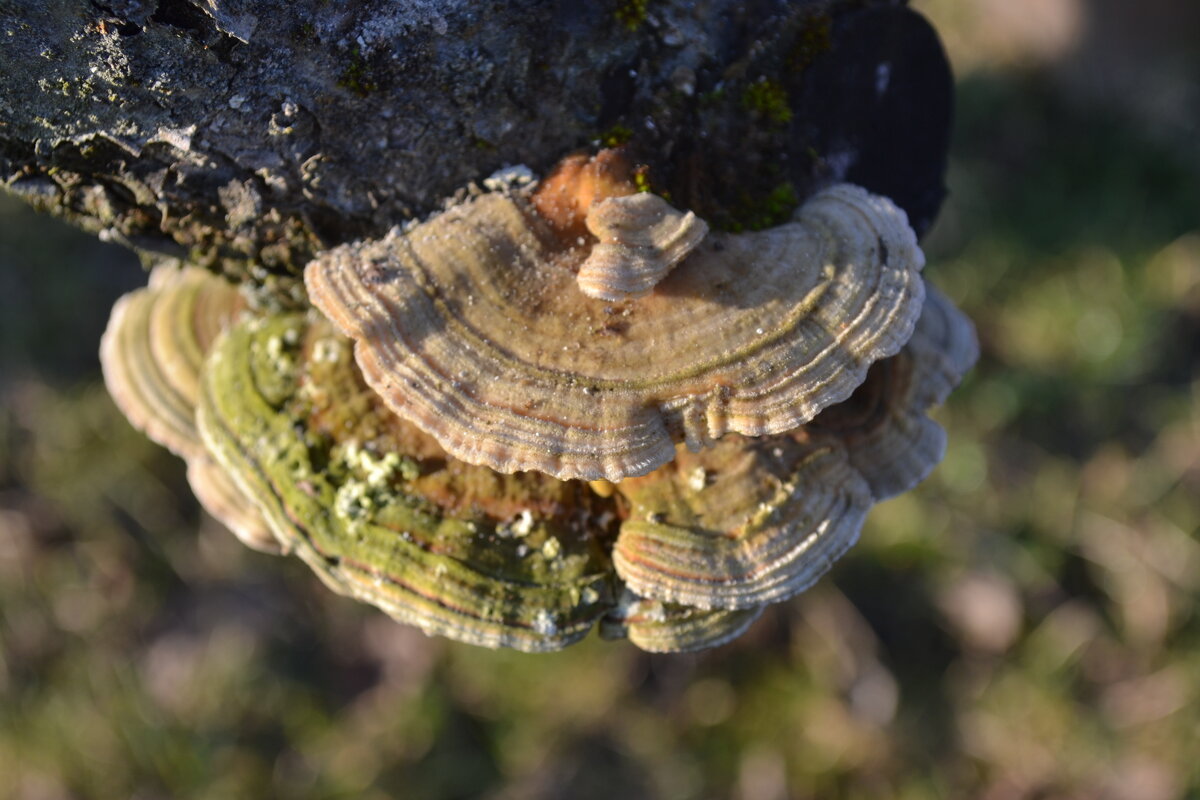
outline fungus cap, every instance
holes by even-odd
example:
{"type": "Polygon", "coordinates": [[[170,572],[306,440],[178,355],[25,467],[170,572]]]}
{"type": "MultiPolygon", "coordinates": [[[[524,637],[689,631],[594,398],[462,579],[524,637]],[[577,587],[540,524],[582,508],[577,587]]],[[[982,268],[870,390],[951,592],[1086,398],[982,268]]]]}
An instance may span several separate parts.
{"type": "Polygon", "coordinates": [[[612,554],[619,577],[638,595],[702,609],[742,610],[784,600],[811,586],[856,540],[873,499],[865,481],[850,464],[844,448],[835,440],[811,438],[802,433],[754,439],[731,435],[711,449],[695,453],[681,452],[675,461],[649,475],[624,481],[619,488],[632,506],[629,519],[625,520],[612,554]]]}
{"type": "Polygon", "coordinates": [[[201,505],[245,544],[262,552],[279,553],[281,549],[252,503],[248,501],[209,456],[201,440],[195,422],[200,376],[206,355],[215,339],[244,310],[245,303],[236,288],[206,271],[195,268],[158,267],[152,273],[148,287],[126,294],[115,304],[101,343],[100,358],[106,385],[116,404],[134,427],[188,462],[188,481],[201,505]]]}
{"type": "Polygon", "coordinates": [[[203,355],[215,337],[242,308],[241,296],[234,287],[202,270],[161,267],[153,271],[149,286],[124,295],[115,304],[101,342],[100,360],[108,392],[133,426],[186,460],[204,453],[195,426],[196,387],[203,355]]]}
{"type": "Polygon", "coordinates": [[[638,597],[627,590],[621,596],[616,606],[600,622],[600,635],[607,639],[626,638],[642,650],[658,653],[694,651],[719,646],[741,635],[762,615],[763,607],[754,607],[738,610],[705,610],[638,597]]]}
{"type": "Polygon", "coordinates": [[[732,432],[758,437],[792,430],[851,393],[874,361],[896,353],[910,336],[923,299],[922,256],[903,212],[890,202],[851,185],[836,185],[813,195],[787,224],[751,234],[710,234],[647,295],[617,304],[589,297],[578,287],[576,272],[595,249],[564,238],[523,196],[502,192],[480,194],[404,232],[331,250],[309,264],[305,276],[310,298],[356,344],[355,353],[367,381],[391,408],[429,433],[454,457],[505,472],[536,470],[558,477],[611,480],[644,474],[674,458],[677,441],[697,450],[732,432]]]}
{"type": "Polygon", "coordinates": [[[284,548],[271,532],[256,505],[244,495],[226,471],[212,458],[204,456],[189,459],[187,473],[188,482],[200,503],[208,513],[220,522],[244,544],[252,549],[269,554],[283,554],[284,548]]]}
{"type": "Polygon", "coordinates": [[[945,433],[924,411],[942,401],[975,360],[976,346],[970,322],[941,294],[931,289],[912,338],[899,354],[874,364],[865,383],[847,400],[824,411],[812,422],[790,433],[756,439],[729,436],[710,449],[694,453],[680,452],[676,460],[648,475],[623,481],[618,488],[631,507],[612,551],[615,570],[628,587],[640,597],[705,609],[739,610],[781,601],[809,587],[856,541],[871,504],[909,489],[925,478],[943,455],[945,433]]]}

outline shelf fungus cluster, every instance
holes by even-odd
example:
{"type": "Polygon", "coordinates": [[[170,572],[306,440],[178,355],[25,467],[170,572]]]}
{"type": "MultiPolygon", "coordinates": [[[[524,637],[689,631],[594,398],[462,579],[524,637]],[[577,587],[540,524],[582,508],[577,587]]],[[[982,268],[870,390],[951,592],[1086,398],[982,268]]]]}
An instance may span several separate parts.
{"type": "Polygon", "coordinates": [[[765,607],[807,589],[853,544],[873,503],[916,486],[941,458],[945,434],[925,413],[944,399],[976,359],[971,322],[921,276],[923,258],[903,212],[886,199],[845,184],[818,191],[782,226],[754,233],[724,234],[635,185],[618,154],[569,158],[535,189],[500,184],[403,231],[330,250],[309,265],[304,278],[315,310],[290,314],[249,312],[235,289],[202,271],[155,271],[150,286],[118,302],[103,342],[102,359],[111,393],[133,424],[189,462],[189,477],[202,503],[253,548],[298,555],[332,588],[432,633],[479,645],[543,652],[567,646],[593,629],[655,652],[709,647],[739,635],[765,607]]]}

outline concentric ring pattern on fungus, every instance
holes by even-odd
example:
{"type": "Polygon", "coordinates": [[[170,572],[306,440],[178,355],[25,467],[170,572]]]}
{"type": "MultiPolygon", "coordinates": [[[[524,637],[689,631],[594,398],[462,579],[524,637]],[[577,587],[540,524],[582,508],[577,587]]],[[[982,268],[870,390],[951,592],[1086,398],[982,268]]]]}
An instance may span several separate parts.
{"type": "Polygon", "coordinates": [[[645,473],[674,459],[677,441],[698,450],[730,433],[760,436],[791,431],[852,392],[873,362],[896,353],[911,335],[923,298],[923,256],[900,208],[853,185],[835,185],[810,197],[788,224],[749,234],[710,233],[647,295],[616,304],[587,296],[577,285],[576,272],[593,248],[581,238],[564,240],[523,195],[508,190],[477,195],[407,231],[334,249],[309,264],[305,277],[311,301],[356,342],[355,354],[368,383],[392,409],[430,434],[454,457],[504,472],[536,470],[558,477],[616,481],[645,473]]]}
{"type": "Polygon", "coordinates": [[[153,272],[149,287],[125,295],[115,305],[101,343],[101,363],[108,392],[134,427],[188,462],[188,480],[202,506],[245,543],[256,550],[274,553],[281,549],[252,503],[243,497],[224,471],[214,466],[194,424],[201,372],[206,354],[215,339],[245,308],[240,294],[234,287],[203,269],[160,267],[153,272]]]}
{"type": "Polygon", "coordinates": [[[822,413],[814,422],[788,434],[755,439],[730,435],[710,449],[691,454],[681,448],[675,461],[644,477],[627,479],[618,486],[631,507],[612,552],[616,571],[630,589],[642,596],[701,608],[734,610],[779,602],[811,586],[856,541],[871,504],[918,484],[941,458],[945,433],[923,412],[956,384],[974,361],[975,345],[968,321],[941,294],[931,290],[912,339],[898,355],[874,365],[867,381],[849,400],[822,413]]]}

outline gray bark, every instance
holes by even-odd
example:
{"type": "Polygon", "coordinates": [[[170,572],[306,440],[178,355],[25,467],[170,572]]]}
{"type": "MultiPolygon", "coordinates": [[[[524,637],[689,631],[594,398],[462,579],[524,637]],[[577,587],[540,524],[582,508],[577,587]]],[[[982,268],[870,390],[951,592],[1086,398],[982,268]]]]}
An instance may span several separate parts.
{"type": "Polygon", "coordinates": [[[507,165],[524,164],[539,173],[570,151],[626,138],[636,158],[649,166],[655,189],[729,227],[764,224],[829,168],[827,153],[813,150],[821,135],[802,116],[810,74],[818,68],[844,17],[896,6],[884,0],[612,0],[597,2],[426,0],[347,2],[319,0],[0,0],[0,182],[37,206],[148,255],[184,258],[265,287],[278,301],[299,300],[296,276],[314,252],[349,239],[380,234],[391,226],[430,211],[463,186],[507,165]]]}

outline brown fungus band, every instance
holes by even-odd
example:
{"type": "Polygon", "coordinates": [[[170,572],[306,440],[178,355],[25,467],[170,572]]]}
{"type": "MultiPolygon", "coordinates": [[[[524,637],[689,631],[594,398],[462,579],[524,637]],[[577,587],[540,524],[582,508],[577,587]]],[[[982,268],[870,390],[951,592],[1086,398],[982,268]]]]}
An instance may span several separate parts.
{"type": "Polygon", "coordinates": [[[909,338],[923,299],[922,256],[903,212],[887,200],[850,185],[837,185],[813,195],[787,224],[756,233],[708,235],[685,215],[658,210],[642,217],[670,235],[654,246],[626,231],[608,243],[660,264],[676,264],[647,294],[616,303],[594,298],[580,289],[577,274],[596,249],[591,239],[564,239],[525,196],[506,191],[478,195],[409,230],[329,251],[306,267],[306,281],[311,301],[356,342],[355,355],[369,384],[394,411],[432,435],[454,457],[503,472],[537,470],[562,479],[617,480],[647,473],[674,458],[678,441],[696,451],[732,432],[757,437],[790,431],[851,394],[873,362],[896,353],[909,338]]]}
{"type": "Polygon", "coordinates": [[[199,436],[195,421],[201,371],[207,352],[216,338],[245,308],[240,293],[231,285],[203,270],[160,267],[151,276],[150,286],[122,297],[115,305],[101,343],[101,361],[108,392],[134,427],[188,462],[188,479],[200,503],[249,547],[266,552],[279,552],[280,547],[255,509],[220,468],[215,467],[199,436]]]}

